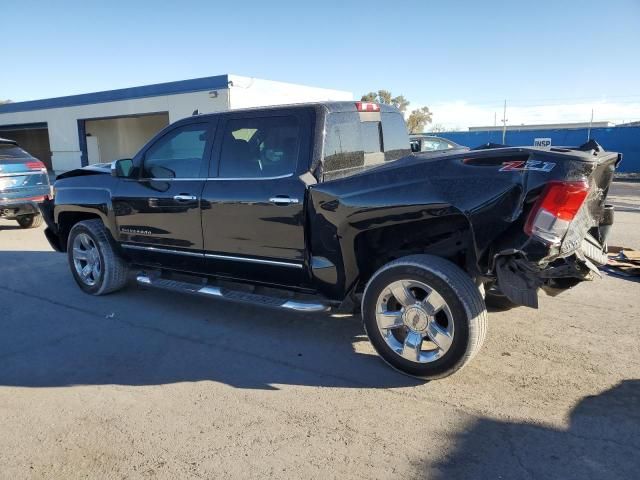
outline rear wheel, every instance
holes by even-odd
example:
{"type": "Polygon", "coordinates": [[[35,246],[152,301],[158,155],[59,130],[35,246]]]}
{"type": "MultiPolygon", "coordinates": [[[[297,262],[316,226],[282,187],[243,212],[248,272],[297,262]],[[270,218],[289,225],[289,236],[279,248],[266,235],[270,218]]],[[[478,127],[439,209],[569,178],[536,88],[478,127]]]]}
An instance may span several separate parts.
{"type": "Polygon", "coordinates": [[[392,367],[404,373],[426,379],[436,379],[449,376],[467,364],[480,349],[486,335],[487,315],[481,292],[470,277],[456,265],[444,259],[429,255],[414,255],[398,259],[384,266],[374,274],[366,287],[362,303],[363,321],[366,332],[377,353],[392,367]]]}
{"type": "Polygon", "coordinates": [[[128,277],[128,265],[116,252],[109,234],[104,225],[99,219],[82,221],[74,225],[69,234],[67,247],[68,261],[74,278],[79,286],[84,292],[94,295],[104,295],[121,289],[126,285],[128,277]]]}
{"type": "Polygon", "coordinates": [[[43,222],[43,218],[41,214],[37,213],[39,214],[34,214],[22,215],[16,218],[17,222],[21,228],[25,229],[32,228],[36,228],[41,226],[43,222]]]}

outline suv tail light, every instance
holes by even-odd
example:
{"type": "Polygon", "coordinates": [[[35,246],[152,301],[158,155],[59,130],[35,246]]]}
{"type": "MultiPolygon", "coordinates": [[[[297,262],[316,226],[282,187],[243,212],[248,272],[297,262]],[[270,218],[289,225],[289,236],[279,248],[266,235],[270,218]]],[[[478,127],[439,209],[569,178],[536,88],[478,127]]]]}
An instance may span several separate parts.
{"type": "Polygon", "coordinates": [[[360,112],[379,112],[380,110],[380,105],[377,104],[372,102],[364,102],[360,101],[362,102],[357,102],[355,103],[357,111],[360,112]]]}
{"type": "Polygon", "coordinates": [[[569,182],[553,181],[548,183],[530,213],[524,228],[525,233],[535,236],[552,245],[560,244],[572,221],[582,206],[589,192],[589,184],[585,181],[575,181],[569,182]]]}
{"type": "Polygon", "coordinates": [[[46,169],[45,165],[41,162],[37,160],[33,161],[26,162],[26,166],[29,170],[33,170],[46,171],[46,169]]]}

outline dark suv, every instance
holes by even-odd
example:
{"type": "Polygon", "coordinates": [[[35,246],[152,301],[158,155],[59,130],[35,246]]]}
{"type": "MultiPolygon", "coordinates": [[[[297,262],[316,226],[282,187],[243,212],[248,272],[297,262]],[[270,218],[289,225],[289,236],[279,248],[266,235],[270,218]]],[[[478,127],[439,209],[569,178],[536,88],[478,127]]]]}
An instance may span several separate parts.
{"type": "Polygon", "coordinates": [[[34,228],[42,225],[42,218],[38,205],[51,195],[51,188],[47,170],[44,164],[19,147],[15,141],[0,138],[0,218],[15,219],[22,228],[34,228]]]}

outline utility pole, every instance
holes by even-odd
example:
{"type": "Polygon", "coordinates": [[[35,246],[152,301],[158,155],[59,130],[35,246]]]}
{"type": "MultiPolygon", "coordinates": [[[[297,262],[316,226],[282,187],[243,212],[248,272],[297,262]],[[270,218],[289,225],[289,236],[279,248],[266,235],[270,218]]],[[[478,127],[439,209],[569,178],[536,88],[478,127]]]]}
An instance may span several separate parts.
{"type": "Polygon", "coordinates": [[[502,141],[503,146],[506,142],[506,125],[507,121],[506,114],[506,104],[507,106],[506,99],[504,101],[503,117],[502,122],[503,122],[502,141]]]}
{"type": "Polygon", "coordinates": [[[497,112],[494,112],[494,127],[498,126],[497,125],[497,112]]]}
{"type": "Polygon", "coordinates": [[[591,118],[589,124],[587,139],[588,142],[590,139],[590,135],[593,122],[594,112],[593,108],[592,107],[591,114],[591,118]]]}

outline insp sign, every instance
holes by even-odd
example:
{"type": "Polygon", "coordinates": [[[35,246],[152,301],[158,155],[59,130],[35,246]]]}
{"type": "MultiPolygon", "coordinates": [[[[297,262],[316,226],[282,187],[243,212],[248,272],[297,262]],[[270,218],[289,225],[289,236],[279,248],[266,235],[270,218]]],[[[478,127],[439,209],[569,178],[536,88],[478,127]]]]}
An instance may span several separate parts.
{"type": "Polygon", "coordinates": [[[551,146],[551,138],[536,138],[535,137],[533,146],[536,147],[547,147],[551,146]]]}

